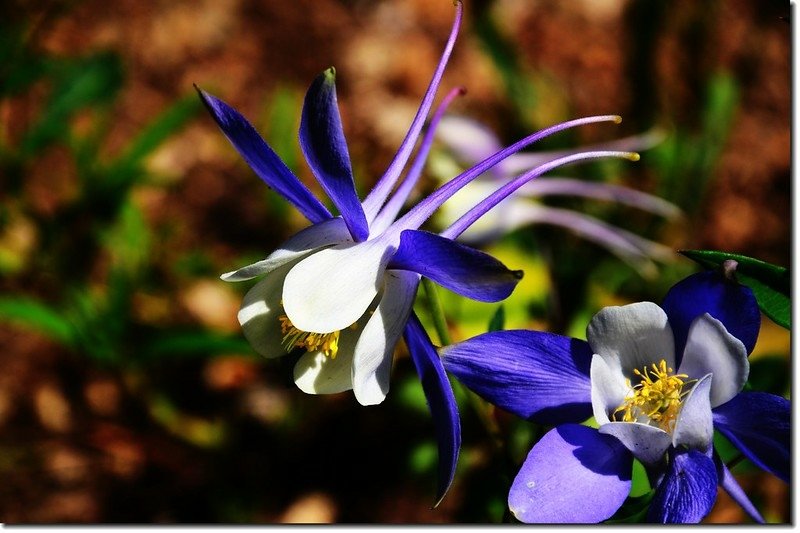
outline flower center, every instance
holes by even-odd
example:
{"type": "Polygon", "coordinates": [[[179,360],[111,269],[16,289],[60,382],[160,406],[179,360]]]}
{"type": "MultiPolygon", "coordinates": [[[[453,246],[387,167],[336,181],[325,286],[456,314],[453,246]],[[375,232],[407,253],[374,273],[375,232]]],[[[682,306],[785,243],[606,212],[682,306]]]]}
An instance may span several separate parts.
{"type": "Polygon", "coordinates": [[[288,352],[297,347],[306,349],[308,351],[319,351],[334,360],[338,351],[338,344],[340,331],[336,331],[329,333],[320,333],[308,332],[297,329],[286,315],[281,315],[279,319],[281,327],[281,331],[284,335],[282,344],[288,352]]]}
{"type": "Polygon", "coordinates": [[[652,363],[651,368],[644,367],[641,371],[634,369],[634,373],[642,379],[637,385],[631,385],[631,381],[627,379],[627,384],[630,388],[632,393],[613,413],[612,420],[616,421],[633,422],[644,416],[665,431],[670,432],[674,429],[675,421],[679,413],[682,400],[689,391],[682,391],[687,382],[687,374],[673,374],[673,369],[667,367],[666,361],[662,359],[658,365],[652,363]],[[620,415],[622,420],[617,420],[620,415]]]}

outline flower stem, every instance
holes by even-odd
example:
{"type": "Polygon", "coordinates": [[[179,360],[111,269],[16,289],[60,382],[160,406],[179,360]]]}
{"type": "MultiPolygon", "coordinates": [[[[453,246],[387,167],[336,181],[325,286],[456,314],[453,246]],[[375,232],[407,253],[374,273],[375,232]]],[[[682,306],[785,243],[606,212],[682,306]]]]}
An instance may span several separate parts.
{"type": "Polygon", "coordinates": [[[726,465],[729,470],[733,468],[738,465],[741,461],[745,459],[745,458],[744,454],[740,453],[738,453],[738,454],[728,461],[726,465]]]}
{"type": "Polygon", "coordinates": [[[422,277],[421,281],[428,299],[431,316],[440,342],[442,346],[451,344],[452,342],[447,325],[442,304],[435,285],[429,278],[422,277]]]}
{"type": "MultiPolygon", "coordinates": [[[[492,441],[497,451],[502,451],[504,447],[504,442],[500,428],[493,415],[494,407],[472,391],[458,382],[450,380],[455,390],[461,391],[468,400],[470,405],[492,441]]],[[[445,346],[453,343],[448,329],[442,304],[435,284],[427,278],[422,277],[422,284],[425,290],[433,323],[440,341],[445,346]]]]}

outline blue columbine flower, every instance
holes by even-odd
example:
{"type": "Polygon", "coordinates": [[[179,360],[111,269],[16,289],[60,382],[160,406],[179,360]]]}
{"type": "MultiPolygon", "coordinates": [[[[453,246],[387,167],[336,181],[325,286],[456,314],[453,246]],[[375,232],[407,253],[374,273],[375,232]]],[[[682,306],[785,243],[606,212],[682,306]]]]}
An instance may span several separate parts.
{"type": "Polygon", "coordinates": [[[393,350],[404,331],[439,433],[440,462],[443,466],[439,494],[443,495],[452,478],[460,442],[460,429],[453,394],[438,358],[411,310],[421,276],[425,276],[455,292],[480,301],[493,302],[508,297],[521,276],[487,254],[453,241],[491,208],[532,179],[562,165],[606,157],[639,158],[635,153],[597,150],[569,154],[532,169],[499,187],[438,235],[418,229],[449,198],[476,177],[529,144],[563,130],[585,124],[620,120],[618,116],[597,116],[573,120],[541,130],[496,153],[448,182],[398,217],[421,173],[432,143],[435,129],[450,102],[465,91],[459,88],[449,91],[434,113],[403,180],[399,179],[418,141],[455,42],[462,16],[462,5],[457,2],[455,22],[436,71],[407,134],[388,168],[362,203],[357,196],[347,147],[338,110],[333,67],[316,78],[306,94],[301,117],[300,146],[315,177],[341,215],[335,217],[293,174],[244,117],[221,100],[198,89],[201,98],[224,134],[261,179],[295,206],[312,223],[263,260],[221,276],[226,281],[239,281],[264,276],[246,295],[238,317],[248,341],[262,356],[277,357],[299,348],[306,351],[294,367],[295,382],[302,391],[319,395],[353,389],[356,399],[365,406],[382,402],[388,392],[393,350]]]}
{"type": "Polygon", "coordinates": [[[747,355],[753,350],[760,326],[760,314],[751,290],[714,271],[691,275],[671,288],[661,306],[647,302],[603,309],[589,322],[586,341],[543,332],[527,331],[491,332],[441,350],[445,368],[461,381],[489,401],[520,416],[546,425],[557,425],[534,445],[511,486],[508,505],[519,520],[534,523],[595,523],[613,516],[629,494],[633,457],[644,463],[655,490],[648,514],[649,521],[668,523],[698,522],[713,508],[719,483],[755,520],[764,521],[713,449],[712,435],[716,428],[757,465],[789,482],[789,400],[762,392],[741,392],[750,371],[747,355]],[[593,415],[600,429],[577,424],[593,415]]]}

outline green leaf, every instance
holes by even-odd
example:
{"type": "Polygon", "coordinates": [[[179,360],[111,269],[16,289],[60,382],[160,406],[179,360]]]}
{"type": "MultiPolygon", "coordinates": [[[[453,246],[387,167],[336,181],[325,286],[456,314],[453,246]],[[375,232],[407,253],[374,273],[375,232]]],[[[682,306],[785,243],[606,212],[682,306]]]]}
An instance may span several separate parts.
{"type": "Polygon", "coordinates": [[[403,407],[422,415],[428,415],[429,410],[426,398],[419,379],[414,376],[405,379],[395,386],[396,390],[394,397],[403,407]]]}
{"type": "Polygon", "coordinates": [[[110,254],[115,267],[120,269],[132,276],[147,264],[151,247],[152,236],[149,227],[141,210],[129,198],[120,207],[119,215],[116,221],[111,225],[101,229],[103,245],[110,254]]]}
{"type": "Polygon", "coordinates": [[[201,107],[201,102],[193,92],[173,104],[154,119],[129,143],[124,152],[111,166],[109,176],[116,176],[118,181],[126,181],[134,178],[139,172],[142,161],[168,139],[186,125],[187,122],[195,116],[201,107]]]}
{"type": "Polygon", "coordinates": [[[107,322],[108,315],[105,309],[106,303],[102,296],[93,293],[87,286],[76,286],[68,289],[68,304],[66,308],[66,313],[75,330],[75,349],[99,363],[104,364],[118,364],[122,358],[121,331],[125,325],[118,322],[114,324],[107,322]]]}
{"type": "Polygon", "coordinates": [[[504,329],[505,321],[505,307],[501,304],[497,309],[490,321],[488,325],[488,332],[496,331],[500,331],[504,329]]]}
{"type": "Polygon", "coordinates": [[[75,339],[74,325],[64,318],[64,314],[42,302],[32,299],[19,297],[21,298],[0,298],[0,320],[19,324],[30,328],[65,346],[73,346],[75,339]]]}
{"type": "Polygon", "coordinates": [[[207,357],[217,355],[234,353],[239,354],[253,354],[252,350],[246,340],[239,335],[226,335],[214,332],[201,330],[193,331],[171,331],[156,337],[141,348],[141,358],[151,360],[180,357],[207,357]]]}
{"type": "Polygon", "coordinates": [[[792,373],[789,358],[782,354],[780,355],[763,355],[751,361],[750,366],[750,370],[747,383],[752,390],[767,392],[781,396],[787,393],[790,389],[790,380],[792,373]]]}
{"type": "Polygon", "coordinates": [[[537,108],[536,104],[539,99],[536,88],[522,67],[523,62],[517,49],[504,34],[489,12],[479,13],[474,18],[475,32],[485,52],[498,72],[509,100],[514,104],[518,111],[520,120],[526,120],[531,110],[537,108]]]}
{"type": "Polygon", "coordinates": [[[433,441],[427,440],[416,445],[410,452],[408,460],[408,465],[412,472],[416,474],[421,474],[433,471],[437,463],[438,452],[436,444],[433,441]]]}
{"type": "Polygon", "coordinates": [[[29,43],[30,28],[28,24],[16,24],[5,22],[0,27],[0,81],[0,97],[13,96],[19,94],[43,75],[45,68],[45,58],[35,53],[29,43]]]}
{"type": "Polygon", "coordinates": [[[709,250],[684,250],[679,252],[708,269],[721,268],[723,263],[727,260],[735,260],[738,264],[735,271],[736,279],[742,284],[747,286],[753,291],[761,311],[776,323],[787,329],[791,328],[791,308],[790,301],[791,281],[788,269],[743,255],[709,250]]]}
{"type": "MultiPolygon", "coordinates": [[[[290,169],[294,172],[298,173],[298,158],[296,138],[296,132],[299,125],[297,121],[297,110],[301,107],[303,99],[303,93],[293,87],[279,86],[273,94],[269,106],[266,133],[268,143],[290,169]]],[[[282,206],[287,203],[282,201],[282,206]]]]}
{"type": "Polygon", "coordinates": [[[69,136],[69,121],[76,112],[84,108],[94,107],[112,100],[122,86],[123,76],[121,59],[113,53],[103,53],[73,61],[53,62],[50,70],[53,80],[50,97],[36,125],[28,131],[19,150],[24,157],[30,157],[51,143],[59,140],[66,141],[69,136]]]}

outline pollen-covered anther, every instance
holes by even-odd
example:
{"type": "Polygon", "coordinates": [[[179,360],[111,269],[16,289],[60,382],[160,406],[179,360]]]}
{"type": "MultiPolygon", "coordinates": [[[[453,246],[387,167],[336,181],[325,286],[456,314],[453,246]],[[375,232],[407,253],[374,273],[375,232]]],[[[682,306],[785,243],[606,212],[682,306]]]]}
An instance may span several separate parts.
{"type": "Polygon", "coordinates": [[[682,400],[689,391],[682,391],[687,382],[687,374],[673,374],[673,369],[667,366],[666,361],[662,359],[658,365],[654,363],[650,368],[645,367],[640,371],[634,368],[634,374],[640,377],[641,381],[635,385],[628,381],[631,392],[624,402],[613,412],[612,419],[616,421],[633,422],[653,422],[662,429],[668,432],[672,431],[681,407],[682,400]],[[621,420],[616,419],[621,412],[621,420]]]}
{"type": "Polygon", "coordinates": [[[324,355],[334,359],[338,351],[339,336],[340,332],[336,331],[329,333],[320,333],[308,332],[297,329],[286,315],[281,315],[279,319],[281,327],[281,331],[284,335],[282,343],[287,352],[291,352],[295,348],[302,348],[308,351],[321,351],[324,355]]]}

